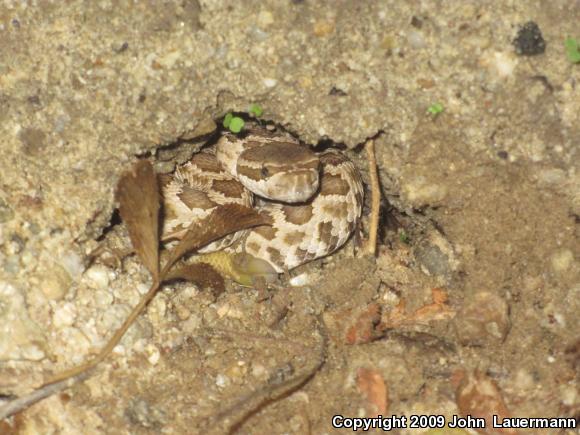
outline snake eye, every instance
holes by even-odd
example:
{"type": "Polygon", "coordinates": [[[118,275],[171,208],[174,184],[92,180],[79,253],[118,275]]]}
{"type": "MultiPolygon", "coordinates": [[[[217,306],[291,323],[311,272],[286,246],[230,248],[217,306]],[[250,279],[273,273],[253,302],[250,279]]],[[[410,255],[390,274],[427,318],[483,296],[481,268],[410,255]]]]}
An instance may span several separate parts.
{"type": "Polygon", "coordinates": [[[261,169],[261,174],[263,178],[267,178],[269,175],[269,171],[267,167],[263,166],[261,169]]]}

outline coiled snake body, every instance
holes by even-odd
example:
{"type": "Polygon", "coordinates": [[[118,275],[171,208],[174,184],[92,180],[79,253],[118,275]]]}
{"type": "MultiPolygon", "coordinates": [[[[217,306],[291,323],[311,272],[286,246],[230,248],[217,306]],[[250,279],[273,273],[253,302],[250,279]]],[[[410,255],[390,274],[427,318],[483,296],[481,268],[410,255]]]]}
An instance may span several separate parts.
{"type": "Polygon", "coordinates": [[[315,154],[292,137],[263,130],[251,130],[243,138],[227,133],[221,136],[213,150],[200,152],[171,176],[162,178],[162,191],[165,216],[163,230],[163,240],[179,239],[193,220],[202,219],[220,204],[233,203],[256,207],[269,216],[273,226],[263,226],[230,235],[204,248],[202,252],[210,252],[227,248],[239,252],[245,252],[266,261],[279,273],[292,269],[309,261],[331,254],[343,245],[354,231],[361,216],[364,192],[360,175],[351,161],[338,151],[326,151],[320,154],[315,154]]]}

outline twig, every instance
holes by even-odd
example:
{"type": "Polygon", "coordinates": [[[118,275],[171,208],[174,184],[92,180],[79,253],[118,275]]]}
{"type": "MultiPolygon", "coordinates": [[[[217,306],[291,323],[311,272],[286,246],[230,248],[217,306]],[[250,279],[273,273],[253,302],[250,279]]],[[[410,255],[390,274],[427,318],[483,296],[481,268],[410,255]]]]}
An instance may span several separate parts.
{"type": "Polygon", "coordinates": [[[366,250],[368,254],[373,256],[376,255],[377,235],[378,231],[381,195],[379,181],[375,152],[374,139],[369,139],[365,145],[368,161],[370,178],[372,199],[371,202],[371,211],[369,233],[368,239],[366,245],[366,250]]]}
{"type": "Polygon", "coordinates": [[[35,390],[28,394],[13,400],[0,407],[0,421],[17,413],[40,401],[41,400],[59,392],[74,385],[76,382],[84,380],[90,376],[90,372],[87,371],[80,374],[75,377],[66,379],[61,381],[45,385],[35,390]]]}
{"type": "MultiPolygon", "coordinates": [[[[305,385],[315,376],[325,363],[327,359],[328,345],[328,338],[321,319],[318,315],[318,329],[321,339],[321,343],[317,355],[310,368],[298,375],[287,378],[283,376],[278,379],[274,376],[268,385],[262,388],[252,392],[240,398],[224,410],[213,416],[209,420],[207,427],[208,433],[223,433],[232,434],[238,431],[242,425],[258,412],[270,404],[274,403],[279,400],[285,398],[305,385]]],[[[307,350],[306,355],[311,354],[307,350]]]]}

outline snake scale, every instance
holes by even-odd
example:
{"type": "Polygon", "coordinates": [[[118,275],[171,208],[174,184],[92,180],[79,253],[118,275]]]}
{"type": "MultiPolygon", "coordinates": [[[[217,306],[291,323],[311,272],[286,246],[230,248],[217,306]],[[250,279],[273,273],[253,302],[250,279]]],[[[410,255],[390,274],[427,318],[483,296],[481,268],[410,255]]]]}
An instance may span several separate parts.
{"type": "Polygon", "coordinates": [[[166,241],[181,238],[192,221],[202,219],[221,204],[234,203],[257,208],[269,217],[272,226],[263,226],[230,235],[207,246],[200,251],[206,253],[225,249],[237,252],[245,252],[266,261],[279,273],[332,253],[342,246],[354,231],[361,217],[364,191],[361,177],[354,164],[338,151],[330,150],[317,154],[294,138],[280,132],[273,132],[263,129],[254,129],[240,137],[229,133],[222,134],[214,147],[195,154],[189,162],[177,168],[173,174],[164,176],[161,181],[164,212],[162,239],[166,241]]]}

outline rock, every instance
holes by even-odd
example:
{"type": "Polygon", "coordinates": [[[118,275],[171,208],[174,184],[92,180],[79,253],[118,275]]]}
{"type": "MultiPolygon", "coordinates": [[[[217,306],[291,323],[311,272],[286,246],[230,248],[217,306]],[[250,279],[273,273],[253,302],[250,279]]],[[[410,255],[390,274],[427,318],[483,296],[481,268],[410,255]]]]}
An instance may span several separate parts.
{"type": "Polygon", "coordinates": [[[401,187],[405,200],[413,206],[418,208],[427,205],[435,205],[443,201],[448,194],[447,187],[441,184],[437,184],[423,176],[416,176],[408,179],[401,187]]]}
{"type": "Polygon", "coordinates": [[[516,50],[516,53],[520,55],[531,56],[544,53],[546,45],[539,27],[535,22],[530,21],[521,26],[514,41],[513,39],[513,44],[516,50]]]}
{"type": "Polygon", "coordinates": [[[104,289],[108,287],[110,282],[111,278],[114,278],[114,273],[110,269],[105,266],[101,265],[94,265],[86,271],[85,276],[90,280],[89,285],[94,288],[99,289],[104,289]]]}
{"type": "Polygon", "coordinates": [[[72,278],[68,271],[64,267],[59,264],[55,263],[44,275],[39,277],[42,291],[46,297],[50,300],[58,301],[64,298],[72,284],[72,278]]]}
{"type": "Polygon", "coordinates": [[[53,325],[57,328],[61,328],[67,326],[71,326],[74,322],[77,316],[77,310],[75,305],[69,302],[57,307],[54,311],[53,316],[53,325]]]}
{"type": "Polygon", "coordinates": [[[45,339],[39,326],[32,321],[29,316],[26,308],[24,296],[21,291],[12,285],[6,282],[0,282],[0,361],[4,360],[28,360],[35,361],[42,360],[45,356],[45,339]]]}
{"type": "Polygon", "coordinates": [[[414,255],[421,267],[422,271],[428,275],[441,278],[444,282],[450,278],[453,272],[457,270],[459,266],[459,262],[456,257],[453,246],[449,243],[445,237],[435,230],[431,230],[414,248],[414,255]]]}
{"type": "Polygon", "coordinates": [[[465,301],[464,307],[460,310],[454,321],[457,335],[460,342],[465,345],[483,345],[489,342],[503,342],[509,331],[511,324],[509,316],[509,308],[507,302],[499,296],[490,292],[482,291],[477,293],[465,301]]]}

